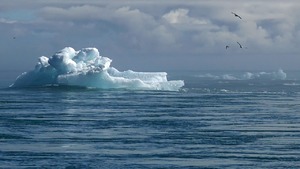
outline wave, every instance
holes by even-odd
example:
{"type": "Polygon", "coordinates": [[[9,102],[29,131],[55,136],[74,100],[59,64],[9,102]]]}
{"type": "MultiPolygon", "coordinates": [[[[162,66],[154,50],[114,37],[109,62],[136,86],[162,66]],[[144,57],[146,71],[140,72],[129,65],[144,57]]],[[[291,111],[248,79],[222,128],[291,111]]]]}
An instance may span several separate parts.
{"type": "Polygon", "coordinates": [[[15,82],[9,87],[31,87],[53,85],[76,86],[92,88],[109,89],[115,89],[120,88],[136,90],[162,90],[177,91],[184,86],[184,80],[177,80],[167,81],[167,72],[137,72],[130,70],[121,72],[115,68],[110,66],[112,60],[109,58],[100,56],[98,49],[94,48],[84,48],[76,52],[72,47],[67,47],[59,51],[49,58],[45,56],[39,57],[38,62],[33,70],[25,72],[18,76],[15,82]]]}

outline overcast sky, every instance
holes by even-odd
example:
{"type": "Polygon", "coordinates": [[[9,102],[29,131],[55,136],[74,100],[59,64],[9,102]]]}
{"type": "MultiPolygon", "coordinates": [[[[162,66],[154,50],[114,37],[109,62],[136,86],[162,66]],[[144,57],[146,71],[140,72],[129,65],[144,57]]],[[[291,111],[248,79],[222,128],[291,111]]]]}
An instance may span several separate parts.
{"type": "Polygon", "coordinates": [[[300,0],[294,0],[170,0],[130,0],[113,0],[109,1],[95,0],[10,0],[1,0],[0,11],[0,70],[32,70],[38,58],[43,55],[49,57],[62,48],[70,46],[77,50],[87,47],[95,47],[99,49],[101,55],[113,59],[112,66],[120,70],[152,71],[185,70],[274,70],[281,68],[285,70],[300,69],[300,0]],[[237,13],[242,19],[235,17],[231,12],[237,13]],[[243,46],[242,50],[237,43],[238,42],[243,46]],[[230,47],[226,50],[226,45],[230,47]]]}

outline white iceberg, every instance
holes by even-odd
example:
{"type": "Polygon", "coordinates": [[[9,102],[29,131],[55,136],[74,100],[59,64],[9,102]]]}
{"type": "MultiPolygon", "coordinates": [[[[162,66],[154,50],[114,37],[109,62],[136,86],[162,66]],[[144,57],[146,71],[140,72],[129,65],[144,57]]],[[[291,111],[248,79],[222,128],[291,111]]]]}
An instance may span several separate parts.
{"type": "Polygon", "coordinates": [[[112,60],[106,57],[101,57],[97,48],[83,48],[82,50],[76,51],[72,47],[67,47],[59,51],[49,58],[45,56],[41,56],[38,61],[34,70],[22,73],[10,87],[31,87],[38,86],[59,85],[76,86],[97,88],[104,89],[116,89],[120,88],[138,90],[163,90],[176,91],[184,86],[184,82],[180,80],[167,81],[167,72],[135,72],[130,70],[122,72],[118,71],[116,68],[110,67],[112,60]]]}

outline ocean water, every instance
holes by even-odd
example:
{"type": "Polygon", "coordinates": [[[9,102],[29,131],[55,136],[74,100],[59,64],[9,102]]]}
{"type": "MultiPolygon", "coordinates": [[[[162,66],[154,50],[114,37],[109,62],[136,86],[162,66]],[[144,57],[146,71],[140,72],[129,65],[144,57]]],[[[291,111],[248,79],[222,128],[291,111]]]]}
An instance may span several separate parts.
{"type": "Polygon", "coordinates": [[[300,168],[300,71],[286,72],[287,77],[277,76],[276,72],[264,73],[260,72],[252,73],[251,77],[243,72],[170,72],[167,78],[184,80],[185,86],[179,91],[108,90],[80,88],[65,86],[18,88],[6,88],[14,79],[5,77],[7,73],[1,72],[0,107],[0,168],[55,168],[62,169],[97,168],[113,169],[152,168],[168,168],[173,169],[180,168],[300,168]]]}

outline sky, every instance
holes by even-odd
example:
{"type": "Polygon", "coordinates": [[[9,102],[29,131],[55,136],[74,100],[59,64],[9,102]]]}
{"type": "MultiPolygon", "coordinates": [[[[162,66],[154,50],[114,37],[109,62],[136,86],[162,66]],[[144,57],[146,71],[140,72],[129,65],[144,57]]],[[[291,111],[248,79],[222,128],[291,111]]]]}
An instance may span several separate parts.
{"type": "Polygon", "coordinates": [[[32,70],[40,55],[49,57],[65,47],[72,47],[76,50],[88,47],[96,47],[101,55],[113,59],[112,66],[120,70],[152,71],[189,70],[276,70],[280,68],[284,70],[300,70],[300,1],[296,0],[187,0],[154,0],[150,1],[146,0],[63,0],[1,0],[0,13],[0,70],[18,70],[22,71],[32,70]],[[234,16],[232,12],[238,14],[242,19],[234,16]],[[239,48],[238,41],[244,48],[239,48]],[[228,50],[224,46],[229,46],[228,50]]]}

